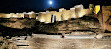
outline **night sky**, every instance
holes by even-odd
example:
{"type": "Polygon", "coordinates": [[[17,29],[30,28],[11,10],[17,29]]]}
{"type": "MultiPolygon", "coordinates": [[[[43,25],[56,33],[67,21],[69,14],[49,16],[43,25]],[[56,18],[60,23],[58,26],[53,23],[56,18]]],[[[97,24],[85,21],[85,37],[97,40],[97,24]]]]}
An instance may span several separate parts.
{"type": "Polygon", "coordinates": [[[43,11],[48,8],[51,7],[55,9],[64,8],[69,9],[74,6],[79,4],[83,4],[85,8],[88,8],[89,4],[91,4],[98,5],[98,4],[102,6],[103,5],[107,6],[105,5],[111,5],[111,1],[109,0],[0,0],[0,6],[1,4],[0,8],[0,12],[2,13],[6,13],[15,12],[13,13],[20,12],[24,12],[35,11],[36,12],[43,11]],[[52,5],[48,3],[50,2],[48,1],[52,1],[52,5]]]}

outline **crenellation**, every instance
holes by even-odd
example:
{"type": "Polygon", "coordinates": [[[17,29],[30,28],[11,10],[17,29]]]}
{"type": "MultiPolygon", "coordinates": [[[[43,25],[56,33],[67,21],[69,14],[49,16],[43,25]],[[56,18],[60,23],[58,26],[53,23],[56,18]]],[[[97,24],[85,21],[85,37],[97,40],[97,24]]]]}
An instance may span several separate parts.
{"type": "MultiPolygon", "coordinates": [[[[33,19],[31,18],[36,19],[41,22],[48,23],[54,23],[54,21],[61,21],[68,20],[72,18],[80,18],[84,16],[84,15],[88,15],[93,13],[93,12],[90,8],[88,9],[84,9],[84,7],[81,3],[80,5],[77,5],[71,8],[69,9],[71,10],[66,10],[65,8],[61,8],[60,7],[59,12],[55,11],[52,11],[46,10],[46,12],[42,12],[36,13],[33,11],[27,13],[27,12],[20,13],[16,13],[4,14],[6,13],[0,14],[1,19],[2,18],[29,18],[33,19]]],[[[97,6],[96,5],[96,7],[97,7],[97,6]]],[[[97,13],[97,12],[96,11],[96,13],[97,13]]]]}

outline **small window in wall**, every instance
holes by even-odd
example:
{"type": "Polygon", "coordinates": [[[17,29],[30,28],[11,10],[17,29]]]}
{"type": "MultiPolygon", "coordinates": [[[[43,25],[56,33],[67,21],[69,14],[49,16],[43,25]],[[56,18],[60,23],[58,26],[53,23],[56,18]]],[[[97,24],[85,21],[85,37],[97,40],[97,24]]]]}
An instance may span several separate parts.
{"type": "Polygon", "coordinates": [[[53,15],[51,15],[51,24],[53,21],[53,15]]]}
{"type": "Polygon", "coordinates": [[[38,16],[38,14],[35,15],[38,16]]]}
{"type": "Polygon", "coordinates": [[[56,16],[54,16],[54,22],[56,22],[56,16]]]}

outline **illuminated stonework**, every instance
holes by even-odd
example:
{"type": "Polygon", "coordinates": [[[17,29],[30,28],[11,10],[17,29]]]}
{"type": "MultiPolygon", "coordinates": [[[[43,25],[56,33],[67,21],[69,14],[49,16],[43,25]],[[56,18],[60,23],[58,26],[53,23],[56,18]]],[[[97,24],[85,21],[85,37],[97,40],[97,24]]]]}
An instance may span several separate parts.
{"type": "MultiPolygon", "coordinates": [[[[92,10],[88,9],[84,9],[83,5],[77,5],[72,8],[69,9],[71,10],[67,10],[63,8],[61,8],[60,7],[59,12],[55,11],[49,11],[47,10],[46,12],[42,12],[36,13],[32,11],[27,13],[25,12],[21,13],[17,13],[15,14],[16,13],[4,14],[5,13],[0,14],[0,17],[3,18],[32,18],[36,19],[41,22],[48,23],[54,23],[54,21],[61,21],[68,20],[72,18],[79,18],[84,16],[85,15],[91,14],[92,12],[92,10]]],[[[52,4],[51,1],[50,4],[52,4]]]]}

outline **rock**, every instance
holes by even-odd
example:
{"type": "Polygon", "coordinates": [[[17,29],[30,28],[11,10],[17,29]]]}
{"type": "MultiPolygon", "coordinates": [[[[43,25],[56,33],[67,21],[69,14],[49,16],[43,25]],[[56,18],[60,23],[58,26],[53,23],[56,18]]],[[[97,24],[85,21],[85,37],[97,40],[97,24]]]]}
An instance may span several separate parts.
{"type": "Polygon", "coordinates": [[[2,24],[2,25],[7,27],[20,29],[27,28],[29,28],[34,27],[36,20],[32,19],[28,20],[30,19],[22,19],[10,18],[12,19],[8,19],[7,22],[0,23],[2,24]]]}
{"type": "MultiPolygon", "coordinates": [[[[85,31],[91,32],[95,33],[96,31],[95,30],[98,30],[101,26],[99,25],[99,21],[94,19],[93,21],[92,19],[94,18],[87,17],[82,18],[73,20],[70,20],[62,22],[56,23],[52,25],[48,24],[42,24],[36,28],[40,28],[37,30],[40,32],[55,33],[60,33],[65,34],[66,33],[70,33],[74,31],[76,32],[76,30],[81,32],[85,31]],[[91,29],[91,28],[95,28],[96,29],[91,29]],[[84,20],[84,18],[85,18],[85,19],[84,20]],[[86,18],[87,18],[87,19],[86,20],[86,18]],[[81,31],[81,30],[82,30],[83,31],[81,31]],[[97,28],[98,28],[98,29],[97,29],[97,28]]],[[[89,34],[90,34],[90,33],[89,32],[89,34]]]]}
{"type": "Polygon", "coordinates": [[[111,21],[111,6],[102,6],[102,10],[103,20],[102,18],[103,22],[102,20],[103,23],[101,24],[103,29],[110,31],[111,31],[111,23],[110,25],[111,21]]]}

